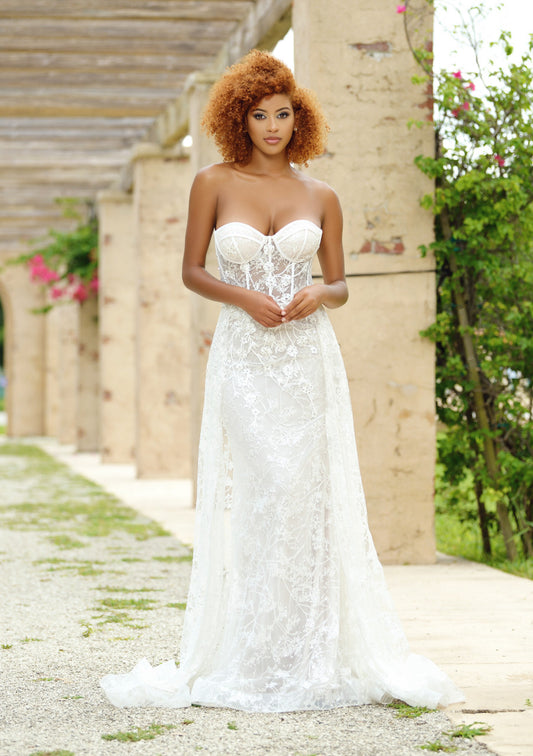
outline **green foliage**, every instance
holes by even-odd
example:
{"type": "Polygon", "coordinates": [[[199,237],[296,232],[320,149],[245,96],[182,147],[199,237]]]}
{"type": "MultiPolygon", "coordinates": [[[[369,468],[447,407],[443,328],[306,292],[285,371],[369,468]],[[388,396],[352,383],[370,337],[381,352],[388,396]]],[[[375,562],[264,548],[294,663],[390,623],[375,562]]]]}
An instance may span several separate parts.
{"type": "Polygon", "coordinates": [[[121,742],[137,742],[143,740],[152,740],[157,736],[165,734],[165,732],[176,728],[176,725],[172,724],[162,724],[152,723],[146,728],[137,727],[134,731],[119,732],[111,734],[105,734],[100,737],[105,740],[115,740],[121,742]]]}
{"type": "Polygon", "coordinates": [[[66,197],[54,199],[57,203],[63,206],[63,216],[78,222],[76,229],[69,231],[61,231],[50,229],[46,237],[32,241],[32,250],[9,260],[7,264],[24,264],[29,266],[29,273],[34,281],[49,288],[51,293],[51,301],[44,307],[33,311],[37,313],[48,312],[56,303],[65,299],[83,301],[98,289],[98,221],[93,200],[66,197]]]}
{"type": "MultiPolygon", "coordinates": [[[[437,319],[423,334],[437,343],[437,413],[446,432],[439,437],[437,475],[441,480],[438,510],[451,512],[463,523],[479,522],[484,556],[489,557],[502,537],[508,560],[533,557],[533,276],[533,38],[519,63],[509,59],[513,51],[509,33],[502,32],[497,43],[507,58],[502,67],[490,62],[488,70],[436,72],[434,79],[437,156],[418,155],[416,164],[435,184],[435,192],[422,198],[422,205],[435,214],[435,241],[431,246],[438,268],[437,319]]],[[[466,33],[471,41],[477,35],[466,33]]]]}
{"type": "Polygon", "coordinates": [[[416,718],[424,714],[433,712],[436,710],[421,706],[411,706],[401,701],[397,700],[389,703],[387,707],[396,709],[396,718],[416,718]]]}
{"type": "Polygon", "coordinates": [[[475,722],[470,725],[464,724],[445,734],[452,738],[457,738],[472,739],[475,737],[485,735],[491,731],[492,727],[482,722],[475,722]]]}
{"type": "Polygon", "coordinates": [[[457,752],[457,747],[453,745],[448,744],[444,744],[439,740],[419,746],[421,750],[425,750],[433,752],[457,752]]]}

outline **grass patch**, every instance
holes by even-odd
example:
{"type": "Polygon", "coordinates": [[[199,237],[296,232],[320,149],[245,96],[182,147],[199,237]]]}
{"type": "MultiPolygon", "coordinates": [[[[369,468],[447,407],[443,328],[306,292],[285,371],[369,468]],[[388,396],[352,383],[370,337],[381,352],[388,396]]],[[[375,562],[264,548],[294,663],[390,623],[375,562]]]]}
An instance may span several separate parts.
{"type": "Polygon", "coordinates": [[[97,586],[95,590],[124,593],[134,593],[155,592],[159,592],[164,589],[160,589],[150,588],[145,587],[137,589],[132,589],[124,587],[102,586],[97,586]]]}
{"type": "Polygon", "coordinates": [[[499,536],[492,539],[492,545],[493,553],[491,558],[486,557],[483,552],[480,532],[477,521],[471,520],[461,520],[458,513],[453,511],[441,512],[436,511],[435,523],[437,547],[441,552],[473,561],[480,562],[514,575],[533,579],[533,558],[520,558],[513,562],[507,561],[503,539],[499,536]]]}
{"type": "Polygon", "coordinates": [[[473,739],[474,737],[486,735],[491,731],[492,727],[483,722],[475,722],[470,725],[465,724],[451,731],[444,733],[451,738],[456,738],[473,739]]]}
{"type": "Polygon", "coordinates": [[[29,756],[75,756],[74,752],[67,750],[61,749],[57,750],[50,751],[48,750],[32,752],[29,756]]]}
{"type": "Polygon", "coordinates": [[[419,706],[415,707],[409,705],[401,701],[392,701],[387,707],[396,709],[396,718],[416,718],[427,713],[432,713],[436,711],[436,709],[430,709],[426,707],[419,706]]]}
{"type": "Polygon", "coordinates": [[[33,565],[49,565],[48,572],[67,571],[75,570],[79,576],[95,576],[103,574],[104,570],[96,568],[94,565],[106,565],[103,561],[96,560],[92,561],[88,560],[74,560],[70,561],[58,558],[47,558],[34,561],[33,565]]]}
{"type": "Polygon", "coordinates": [[[172,603],[168,603],[164,605],[167,607],[172,608],[176,608],[180,610],[185,610],[186,608],[186,602],[176,602],[172,603]]]}
{"type": "Polygon", "coordinates": [[[65,534],[59,534],[50,536],[48,538],[52,543],[62,549],[82,548],[87,546],[87,544],[78,540],[72,539],[69,535],[65,534]]]}
{"type": "Polygon", "coordinates": [[[187,554],[185,555],[181,555],[177,556],[173,555],[153,556],[152,559],[160,562],[175,563],[191,562],[193,558],[193,554],[187,554]]]}
{"type": "Polygon", "coordinates": [[[176,728],[176,725],[170,724],[160,724],[152,723],[146,728],[137,727],[135,731],[119,732],[111,734],[105,734],[100,737],[105,740],[115,740],[121,742],[137,742],[143,740],[152,740],[159,736],[164,734],[168,731],[176,728]]]}
{"type": "Polygon", "coordinates": [[[143,611],[153,610],[155,607],[152,605],[156,603],[153,599],[135,599],[113,598],[109,598],[102,599],[100,608],[109,609],[133,609],[143,611]]]}
{"type": "Polygon", "coordinates": [[[237,730],[238,728],[238,727],[235,721],[231,721],[227,723],[227,728],[231,730],[237,730]]]}
{"type": "Polygon", "coordinates": [[[3,650],[7,650],[12,648],[12,644],[2,644],[1,647],[3,650]]]}
{"type": "Polygon", "coordinates": [[[38,642],[42,642],[43,639],[30,637],[26,637],[21,640],[22,643],[38,642]]]}
{"type": "Polygon", "coordinates": [[[439,740],[437,740],[420,746],[419,745],[420,749],[429,751],[434,752],[457,752],[457,747],[453,745],[449,744],[444,744],[439,740]]]}
{"type": "MultiPolygon", "coordinates": [[[[58,525],[63,529],[68,522],[74,535],[90,537],[106,536],[118,532],[124,532],[140,540],[171,535],[158,524],[140,516],[133,510],[120,503],[118,499],[90,481],[74,473],[65,465],[57,461],[37,447],[22,443],[8,442],[0,446],[0,458],[14,458],[18,463],[3,466],[2,475],[8,481],[17,482],[18,490],[22,489],[25,500],[6,507],[0,512],[0,525],[14,529],[33,529],[53,532],[58,525]]],[[[60,538],[65,534],[61,533],[53,537],[60,538]]]]}

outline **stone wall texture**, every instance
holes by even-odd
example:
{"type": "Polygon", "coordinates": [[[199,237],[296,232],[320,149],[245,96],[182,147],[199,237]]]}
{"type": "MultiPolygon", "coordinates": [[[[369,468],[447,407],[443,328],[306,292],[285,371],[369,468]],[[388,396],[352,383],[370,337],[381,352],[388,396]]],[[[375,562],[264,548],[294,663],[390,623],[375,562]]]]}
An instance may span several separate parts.
{"type": "Polygon", "coordinates": [[[339,194],[345,217],[344,245],[350,295],[347,305],[331,315],[345,359],[356,423],[356,430],[371,527],[381,559],[385,562],[429,562],[434,560],[433,507],[435,448],[434,388],[434,348],[418,334],[433,320],[435,312],[433,258],[421,258],[417,246],[432,240],[432,216],[420,208],[419,199],[431,187],[412,162],[418,153],[432,154],[433,129],[407,129],[408,119],[428,117],[427,95],[411,83],[411,76],[418,72],[406,42],[402,18],[388,1],[376,0],[354,3],[349,0],[333,0],[323,3],[294,0],[295,73],[300,84],[311,87],[319,96],[331,127],[327,153],[311,165],[312,174],[327,181],[339,194]]]}
{"type": "Polygon", "coordinates": [[[98,194],[99,218],[99,340],[100,362],[100,448],[102,461],[106,463],[132,463],[135,458],[136,406],[135,399],[136,376],[135,372],[137,281],[137,266],[132,196],[118,191],[106,191],[98,194]]]}

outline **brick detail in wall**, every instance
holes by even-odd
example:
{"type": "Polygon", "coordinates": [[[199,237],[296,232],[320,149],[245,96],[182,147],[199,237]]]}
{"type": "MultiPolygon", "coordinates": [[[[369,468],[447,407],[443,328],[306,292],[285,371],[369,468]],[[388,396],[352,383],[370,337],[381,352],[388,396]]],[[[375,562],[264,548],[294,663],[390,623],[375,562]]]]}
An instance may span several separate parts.
{"type": "Polygon", "coordinates": [[[364,254],[368,253],[375,254],[388,254],[397,255],[401,254],[405,251],[405,247],[401,238],[399,237],[394,237],[388,242],[384,242],[377,240],[365,240],[365,241],[358,251],[359,254],[364,254]]]}

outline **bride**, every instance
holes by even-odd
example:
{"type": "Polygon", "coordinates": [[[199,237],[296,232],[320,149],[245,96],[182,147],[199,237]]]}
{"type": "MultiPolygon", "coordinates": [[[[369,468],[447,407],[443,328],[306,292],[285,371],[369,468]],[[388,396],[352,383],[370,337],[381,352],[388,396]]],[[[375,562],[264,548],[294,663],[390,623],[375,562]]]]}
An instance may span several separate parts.
{"type": "Polygon", "coordinates": [[[368,528],[364,497],[359,471],[347,379],[335,337],[324,308],[340,307],[348,300],[342,245],[342,216],[338,199],[332,188],[294,168],[324,153],[327,124],[313,93],[297,87],[291,71],[271,54],[254,50],[227,71],[212,91],[202,125],[214,138],[225,162],[200,170],[191,189],[182,280],[192,291],[223,304],[209,357],[199,454],[194,558],[178,668],[172,660],[154,668],[144,659],[128,674],[106,676],[101,683],[110,700],[117,706],[154,705],[177,707],[197,704],[263,712],[337,707],[400,699],[412,705],[441,706],[463,698],[448,677],[426,658],[411,653],[393,607],[368,528]],[[213,277],[205,268],[207,249],[213,234],[221,279],[213,277]],[[324,281],[313,284],[310,270],[316,254],[324,281]]]}

